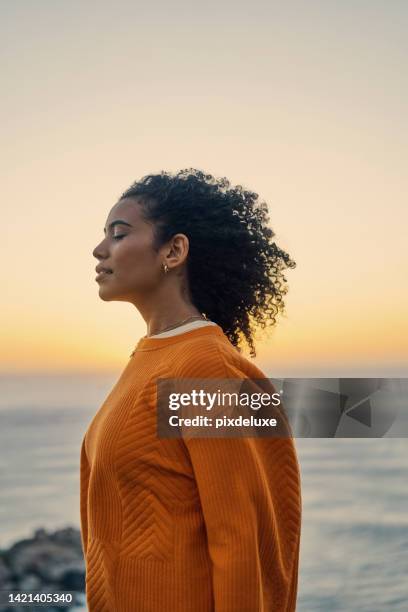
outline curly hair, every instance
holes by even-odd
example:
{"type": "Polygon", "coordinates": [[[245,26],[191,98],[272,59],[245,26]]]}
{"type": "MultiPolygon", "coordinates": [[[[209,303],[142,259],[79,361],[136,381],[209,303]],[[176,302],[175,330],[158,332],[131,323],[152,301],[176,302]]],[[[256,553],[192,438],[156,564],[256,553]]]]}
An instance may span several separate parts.
{"type": "Polygon", "coordinates": [[[211,320],[219,325],[240,353],[243,337],[249,346],[251,357],[255,357],[254,336],[255,329],[275,325],[278,312],[285,313],[283,295],[287,294],[286,279],[282,271],[286,267],[295,268],[296,264],[285,251],[280,249],[271,239],[276,234],[267,225],[269,221],[267,203],[258,201],[258,194],[244,189],[241,185],[231,186],[226,178],[217,178],[191,167],[174,174],[163,171],[158,174],[150,174],[135,182],[119,198],[137,198],[142,205],[144,218],[154,225],[155,242],[154,247],[159,248],[177,233],[184,233],[189,239],[189,251],[186,263],[189,288],[194,306],[211,320]]]}

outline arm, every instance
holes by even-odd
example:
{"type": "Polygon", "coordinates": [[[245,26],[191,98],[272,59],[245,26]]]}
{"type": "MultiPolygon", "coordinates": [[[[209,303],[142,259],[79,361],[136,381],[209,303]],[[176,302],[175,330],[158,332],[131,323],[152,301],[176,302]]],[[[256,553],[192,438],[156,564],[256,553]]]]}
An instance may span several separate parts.
{"type": "MultiPolygon", "coordinates": [[[[288,545],[281,536],[283,523],[279,526],[281,508],[285,505],[285,487],[282,488],[281,499],[275,499],[277,489],[268,485],[268,476],[265,472],[262,456],[262,448],[267,443],[251,438],[219,439],[185,439],[195,475],[207,531],[209,552],[213,566],[213,583],[215,612],[282,612],[287,609],[286,602],[293,589],[295,545],[288,545]]],[[[286,536],[296,537],[296,526],[292,525],[292,533],[286,536]]],[[[280,440],[268,440],[269,444],[280,444],[280,440]]],[[[291,500],[288,500],[289,516],[291,500]]]]}
{"type": "MultiPolygon", "coordinates": [[[[213,585],[215,612],[291,612],[295,609],[299,550],[301,505],[299,471],[293,440],[287,437],[278,438],[241,437],[236,438],[182,437],[190,461],[200,498],[202,511],[206,527],[209,555],[212,562],[213,585]]],[[[244,379],[248,377],[235,358],[234,365],[213,346],[191,359],[181,361],[175,376],[182,378],[244,379]]]]}

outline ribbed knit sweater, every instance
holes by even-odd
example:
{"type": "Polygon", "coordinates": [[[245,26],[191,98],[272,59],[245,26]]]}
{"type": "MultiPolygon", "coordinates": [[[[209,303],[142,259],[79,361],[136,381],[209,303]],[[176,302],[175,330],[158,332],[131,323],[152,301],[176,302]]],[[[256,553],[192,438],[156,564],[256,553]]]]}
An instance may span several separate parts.
{"type": "Polygon", "coordinates": [[[165,338],[141,338],[120,377],[90,423],[82,443],[80,481],[81,536],[86,565],[86,593],[89,612],[288,612],[296,609],[301,515],[299,467],[292,438],[158,438],[156,431],[157,378],[266,378],[261,371],[238,352],[217,324],[165,338]]]}

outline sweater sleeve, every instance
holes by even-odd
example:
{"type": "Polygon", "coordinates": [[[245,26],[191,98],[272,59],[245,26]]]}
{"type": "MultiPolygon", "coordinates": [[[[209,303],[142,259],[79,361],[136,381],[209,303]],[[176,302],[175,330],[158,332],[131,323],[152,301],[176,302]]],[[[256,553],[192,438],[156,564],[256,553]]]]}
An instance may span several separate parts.
{"type": "Polygon", "coordinates": [[[274,593],[267,567],[267,563],[279,563],[278,548],[275,549],[276,559],[269,559],[262,555],[262,548],[266,545],[262,540],[262,531],[267,524],[272,533],[276,530],[274,515],[273,500],[268,498],[268,492],[262,482],[263,476],[254,442],[247,438],[239,439],[212,439],[192,439],[186,441],[195,475],[207,531],[209,551],[213,567],[213,583],[215,612],[251,612],[272,611],[281,612],[280,597],[273,606],[274,593]]]}
{"type": "MultiPolygon", "coordinates": [[[[209,552],[212,563],[215,612],[280,612],[295,608],[287,607],[289,595],[294,589],[290,582],[295,578],[294,561],[298,544],[297,521],[296,466],[288,464],[288,480],[293,486],[286,501],[286,485],[282,480],[286,470],[282,466],[287,461],[291,462],[293,448],[291,440],[244,438],[207,438],[183,438],[188,453],[196,481],[206,527],[209,552]],[[274,475],[272,463],[279,459],[280,466],[274,475]]],[[[229,363],[222,363],[222,357],[218,368],[212,360],[211,376],[221,378],[247,378],[229,363]]],[[[199,376],[195,367],[194,376],[199,376]]]]}

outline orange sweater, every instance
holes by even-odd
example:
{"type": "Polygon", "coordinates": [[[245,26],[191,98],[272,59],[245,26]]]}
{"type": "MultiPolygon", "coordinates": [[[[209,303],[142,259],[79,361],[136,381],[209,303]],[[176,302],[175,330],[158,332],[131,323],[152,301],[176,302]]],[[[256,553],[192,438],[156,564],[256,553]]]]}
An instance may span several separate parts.
{"type": "Polygon", "coordinates": [[[292,438],[230,438],[162,439],[156,435],[156,382],[159,378],[265,378],[264,374],[234,348],[219,326],[206,326],[170,337],[141,339],[119,379],[89,425],[82,444],[80,501],[82,542],[86,563],[86,587],[89,612],[288,612],[296,609],[301,513],[299,468],[292,438]]]}

